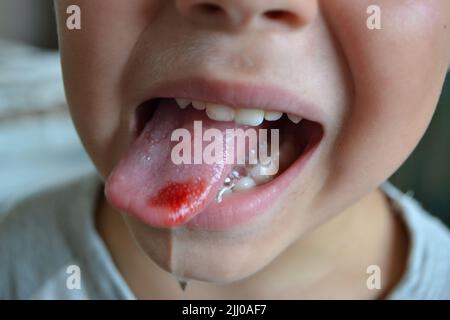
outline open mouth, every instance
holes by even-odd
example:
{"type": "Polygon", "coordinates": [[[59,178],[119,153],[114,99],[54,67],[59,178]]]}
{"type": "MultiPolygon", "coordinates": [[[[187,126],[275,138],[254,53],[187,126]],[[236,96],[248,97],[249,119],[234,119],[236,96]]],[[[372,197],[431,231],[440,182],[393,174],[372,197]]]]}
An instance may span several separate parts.
{"type": "Polygon", "coordinates": [[[108,199],[115,207],[139,218],[144,222],[154,227],[169,228],[184,226],[196,229],[221,230],[231,228],[250,221],[254,217],[263,213],[276,202],[277,198],[301,172],[307,160],[319,144],[324,134],[323,126],[319,122],[307,119],[306,115],[285,112],[280,108],[246,108],[199,100],[165,96],[149,99],[137,107],[135,114],[134,131],[135,141],[129,152],[119,164],[108,179],[105,192],[108,199]],[[175,142],[171,140],[174,130],[182,128],[189,132],[195,132],[194,124],[196,121],[202,123],[204,130],[212,128],[224,135],[229,129],[256,130],[265,129],[270,134],[271,130],[278,129],[279,139],[276,154],[271,154],[272,162],[263,162],[256,156],[252,158],[252,153],[257,154],[263,143],[270,154],[272,145],[271,139],[263,141],[258,138],[255,145],[246,145],[246,154],[244,163],[234,161],[230,163],[221,162],[210,164],[194,162],[190,164],[174,164],[171,158],[175,142]]]}
{"type": "MultiPolygon", "coordinates": [[[[170,104],[178,106],[180,112],[202,111],[211,120],[219,122],[230,122],[240,126],[244,126],[244,129],[250,128],[263,128],[267,130],[278,129],[280,138],[276,164],[264,165],[258,159],[256,163],[249,163],[249,155],[247,155],[245,164],[236,165],[231,173],[224,182],[223,189],[225,193],[219,194],[224,196],[230,193],[244,191],[269,182],[281,174],[307,151],[313,147],[319,142],[322,135],[322,128],[320,124],[306,119],[298,115],[289,114],[278,111],[263,110],[257,109],[233,108],[228,106],[209,103],[201,101],[191,101],[186,99],[166,98],[155,98],[140,105],[136,112],[136,137],[141,134],[145,126],[149,122],[157,109],[161,105],[163,100],[170,104]],[[268,174],[273,171],[271,167],[276,165],[278,169],[276,174],[268,174]],[[233,187],[225,188],[232,185],[233,187]]],[[[257,153],[257,148],[249,150],[249,152],[257,153]]],[[[270,150],[270,139],[266,148],[270,150]]],[[[262,141],[258,141],[259,146],[262,141]]]]}

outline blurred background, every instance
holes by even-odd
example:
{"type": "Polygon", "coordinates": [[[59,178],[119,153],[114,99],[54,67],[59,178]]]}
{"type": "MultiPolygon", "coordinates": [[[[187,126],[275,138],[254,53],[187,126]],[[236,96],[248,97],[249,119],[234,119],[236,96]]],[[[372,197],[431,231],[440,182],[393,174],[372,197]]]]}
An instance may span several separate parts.
{"type": "Polygon", "coordinates": [[[69,116],[65,100],[59,59],[57,51],[57,39],[52,0],[0,0],[0,177],[0,212],[5,212],[13,203],[34,192],[87,172],[93,169],[76,134],[69,116]]]}
{"type": "MultiPolygon", "coordinates": [[[[52,0],[0,0],[0,168],[0,209],[9,205],[18,199],[38,190],[93,169],[83,149],[72,125],[65,102],[58,55],[56,30],[52,5],[52,0]]],[[[407,162],[389,180],[402,190],[411,192],[430,212],[439,217],[450,226],[450,76],[448,75],[438,108],[431,125],[422,141],[407,162]]]]}

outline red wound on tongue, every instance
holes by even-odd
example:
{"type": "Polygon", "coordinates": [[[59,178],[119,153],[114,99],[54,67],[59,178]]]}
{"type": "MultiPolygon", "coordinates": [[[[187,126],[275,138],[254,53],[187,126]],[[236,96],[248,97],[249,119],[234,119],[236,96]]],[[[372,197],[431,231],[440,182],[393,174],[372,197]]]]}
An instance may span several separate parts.
{"type": "Polygon", "coordinates": [[[162,207],[168,209],[172,213],[167,217],[166,224],[174,226],[185,222],[198,205],[198,202],[206,188],[206,184],[204,180],[200,178],[188,182],[178,183],[170,183],[158,192],[157,196],[151,198],[149,204],[152,206],[162,207]]]}
{"type": "MultiPolygon", "coordinates": [[[[215,122],[207,118],[205,114],[192,108],[181,112],[175,102],[170,100],[162,103],[155,112],[151,121],[149,121],[128,151],[124,155],[106,181],[105,190],[106,197],[111,205],[120,211],[131,215],[151,226],[161,228],[172,228],[186,223],[214,203],[217,193],[223,185],[223,181],[232,169],[232,165],[225,163],[224,159],[213,164],[175,164],[172,160],[172,149],[178,143],[170,140],[174,130],[181,128],[188,130],[194,138],[194,121],[201,120],[203,125],[203,129],[215,128],[220,130],[224,136],[227,128],[234,124],[215,122]]],[[[224,154],[230,150],[226,149],[224,154]]]]}

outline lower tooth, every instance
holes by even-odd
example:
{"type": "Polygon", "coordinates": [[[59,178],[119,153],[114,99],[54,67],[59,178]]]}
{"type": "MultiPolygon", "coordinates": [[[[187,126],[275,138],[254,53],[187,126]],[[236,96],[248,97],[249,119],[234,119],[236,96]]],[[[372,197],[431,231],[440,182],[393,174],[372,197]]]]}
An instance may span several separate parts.
{"type": "Polygon", "coordinates": [[[247,190],[252,188],[256,186],[256,184],[254,180],[252,178],[248,177],[243,177],[237,181],[233,189],[233,191],[237,191],[236,192],[247,190]]]}
{"type": "Polygon", "coordinates": [[[246,166],[235,168],[225,180],[224,185],[217,195],[216,199],[218,203],[222,202],[223,198],[232,193],[244,191],[269,182],[274,179],[279,171],[284,169],[288,166],[295,154],[295,146],[290,140],[281,145],[279,153],[274,157],[269,158],[270,162],[267,166],[260,163],[253,165],[249,164],[246,166]]]}
{"type": "Polygon", "coordinates": [[[266,183],[270,181],[274,178],[274,175],[268,175],[267,172],[267,167],[261,165],[257,165],[250,170],[250,174],[255,183],[259,185],[260,184],[266,183]]]}

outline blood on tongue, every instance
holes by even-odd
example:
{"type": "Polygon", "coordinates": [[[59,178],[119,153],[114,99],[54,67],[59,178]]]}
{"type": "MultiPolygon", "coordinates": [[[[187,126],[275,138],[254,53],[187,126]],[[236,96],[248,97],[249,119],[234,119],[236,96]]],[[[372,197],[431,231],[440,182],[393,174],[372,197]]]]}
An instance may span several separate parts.
{"type": "Polygon", "coordinates": [[[201,177],[187,182],[179,183],[170,183],[158,192],[158,194],[150,199],[150,205],[155,206],[164,207],[168,209],[176,215],[167,217],[167,222],[173,226],[183,223],[187,218],[191,210],[194,210],[195,206],[194,205],[206,188],[206,183],[201,177]]]}

